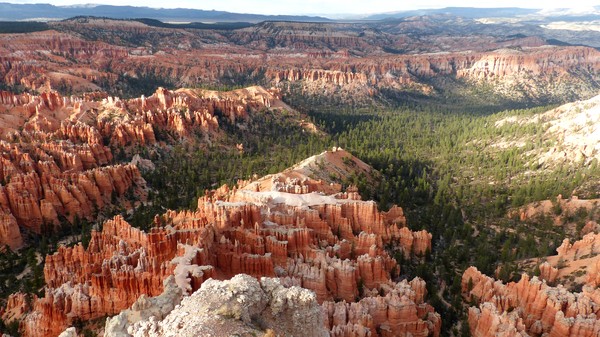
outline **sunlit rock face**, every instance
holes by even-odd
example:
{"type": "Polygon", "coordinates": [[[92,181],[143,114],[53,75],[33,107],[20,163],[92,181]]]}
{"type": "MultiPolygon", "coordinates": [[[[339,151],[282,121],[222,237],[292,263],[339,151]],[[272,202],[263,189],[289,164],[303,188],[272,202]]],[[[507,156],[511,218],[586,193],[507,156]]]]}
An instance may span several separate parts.
{"type": "Polygon", "coordinates": [[[328,174],[318,172],[321,160],[327,160],[329,169],[350,170],[350,167],[373,170],[345,151],[337,148],[313,157],[277,175],[244,182],[233,188],[225,186],[202,197],[195,211],[170,211],[155,218],[153,228],[147,233],[132,227],[120,217],[107,221],[100,232],[93,232],[88,248],[78,245],[47,256],[44,272],[48,287],[44,297],[33,301],[33,311],[19,310],[24,304],[16,300],[11,301],[7,312],[20,312],[22,332],[27,336],[50,336],[59,334],[76,319],[86,320],[117,314],[133,305],[130,310],[142,310],[155,297],[165,293],[167,288],[187,296],[198,290],[209,279],[226,280],[242,273],[258,278],[265,276],[276,278],[282,287],[298,286],[307,289],[311,302],[321,304],[319,323],[315,328],[315,337],[323,330],[337,336],[363,335],[368,336],[391,336],[410,333],[414,336],[438,336],[441,328],[441,318],[425,301],[425,282],[420,279],[398,282],[392,281],[399,273],[399,266],[386,249],[393,249],[406,256],[424,256],[431,247],[431,235],[425,231],[413,232],[408,229],[402,210],[397,206],[386,212],[380,212],[373,201],[362,201],[356,191],[341,192],[339,186],[325,180],[309,177],[328,174]],[[311,186],[309,191],[292,188],[296,193],[282,192],[291,186],[311,186]],[[172,276],[168,287],[163,283],[172,276]]]}
{"type": "Polygon", "coordinates": [[[595,49],[581,46],[549,46],[545,38],[509,36],[501,38],[496,34],[482,34],[480,25],[475,25],[472,32],[446,32],[452,22],[437,22],[429,16],[393,23],[366,24],[266,22],[247,28],[228,32],[208,30],[187,31],[180,29],[150,27],[141,23],[111,20],[65,21],[50,24],[57,30],[24,34],[4,34],[0,39],[0,80],[8,85],[25,87],[33,91],[43,92],[55,88],[77,92],[88,92],[117,87],[125,78],[154,80],[164,79],[176,86],[193,86],[198,83],[229,83],[233,78],[248,82],[265,82],[269,85],[285,87],[289,83],[300,86],[307,93],[341,93],[342,98],[352,96],[359,101],[377,95],[380,89],[406,90],[431,96],[435,91],[428,79],[440,78],[464,80],[472,85],[485,84],[499,95],[516,100],[559,98],[573,99],[591,95],[597,91],[600,52],[595,49]],[[134,35],[138,41],[131,41],[134,35]]]}
{"type": "Polygon", "coordinates": [[[468,316],[469,326],[473,336],[526,336],[534,334],[546,334],[550,336],[597,336],[600,332],[600,321],[597,316],[600,312],[600,291],[594,287],[584,286],[581,293],[572,293],[560,285],[556,287],[552,287],[535,277],[529,278],[525,273],[519,282],[504,284],[482,274],[476,268],[472,267],[465,271],[462,280],[462,289],[465,300],[472,301],[480,304],[476,307],[470,307],[468,316]]]}
{"type": "Polygon", "coordinates": [[[270,107],[285,107],[278,90],[266,90],[261,87],[251,87],[229,92],[184,89],[173,91],[160,88],[150,97],[123,100],[100,93],[88,94],[78,97],[64,97],[53,91],[37,95],[12,93],[0,90],[0,108],[5,111],[0,117],[0,216],[0,244],[16,249],[23,245],[22,229],[39,234],[50,232],[64,219],[72,223],[76,219],[92,219],[97,213],[117,200],[122,207],[131,208],[137,204],[120,201],[127,194],[143,201],[145,197],[145,183],[136,165],[115,164],[115,153],[132,146],[160,146],[169,142],[183,140],[203,141],[219,137],[220,131],[217,116],[221,116],[232,123],[248,120],[250,112],[270,107]],[[169,133],[173,139],[157,139],[157,134],[169,133]]]}

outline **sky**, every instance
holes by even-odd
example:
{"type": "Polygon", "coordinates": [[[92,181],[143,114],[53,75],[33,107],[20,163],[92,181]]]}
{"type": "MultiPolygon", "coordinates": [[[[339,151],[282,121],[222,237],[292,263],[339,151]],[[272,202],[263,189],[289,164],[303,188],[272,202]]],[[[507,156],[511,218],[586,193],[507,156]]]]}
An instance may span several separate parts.
{"type": "Polygon", "coordinates": [[[56,5],[68,5],[89,3],[115,5],[122,5],[143,6],[161,8],[192,8],[208,10],[220,10],[241,13],[272,14],[364,14],[391,12],[418,9],[452,7],[511,7],[534,8],[559,8],[563,7],[578,8],[584,8],[600,5],[599,0],[572,0],[567,2],[554,0],[424,0],[417,1],[397,0],[181,0],[175,1],[153,0],[24,0],[0,0],[0,2],[23,3],[48,3],[56,5]]]}

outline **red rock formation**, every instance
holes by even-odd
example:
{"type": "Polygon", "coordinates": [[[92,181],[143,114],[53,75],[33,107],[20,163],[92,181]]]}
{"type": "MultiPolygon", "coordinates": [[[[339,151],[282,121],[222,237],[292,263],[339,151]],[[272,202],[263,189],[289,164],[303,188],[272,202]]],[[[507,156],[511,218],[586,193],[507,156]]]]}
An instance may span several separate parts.
{"type": "Polygon", "coordinates": [[[566,75],[565,70],[585,59],[593,58],[595,53],[586,48],[568,50],[555,48],[553,54],[547,54],[547,50],[543,49],[534,49],[527,53],[503,50],[486,55],[482,55],[467,67],[457,72],[458,77],[466,77],[474,79],[485,79],[504,78],[517,75],[522,72],[527,71],[539,74],[548,74],[553,73],[559,75],[566,75]]]}
{"type": "Polygon", "coordinates": [[[514,312],[507,314],[498,311],[494,304],[486,301],[485,303],[481,304],[480,308],[470,307],[468,311],[468,321],[472,337],[477,337],[494,336],[498,335],[507,336],[520,336],[524,337],[528,335],[522,319],[514,312]]]}
{"type": "MultiPolygon", "coordinates": [[[[344,336],[350,333],[365,334],[369,328],[372,336],[390,336],[408,334],[415,336],[439,336],[441,319],[428,304],[424,303],[425,283],[419,279],[397,283],[390,280],[399,274],[399,266],[383,247],[395,242],[396,250],[412,255],[422,254],[423,247],[430,247],[431,236],[425,232],[412,232],[406,228],[401,209],[397,208],[387,214],[379,212],[373,202],[324,196],[314,200],[315,193],[299,194],[266,191],[254,192],[236,188],[230,190],[222,188],[222,200],[214,200],[215,192],[200,199],[196,211],[168,212],[154,221],[155,227],[148,233],[133,228],[119,217],[105,223],[101,232],[94,232],[86,250],[80,245],[70,248],[61,247],[55,254],[47,256],[44,271],[47,287],[45,297],[35,300],[33,312],[24,316],[21,327],[25,336],[49,336],[58,333],[77,318],[86,320],[115,314],[128,307],[141,295],[156,296],[163,291],[163,280],[172,274],[185,294],[195,290],[209,277],[221,279],[244,273],[259,277],[263,276],[280,277],[288,284],[295,284],[314,291],[331,318],[327,327],[335,335],[344,336]],[[284,201],[274,203],[273,193],[284,201]],[[338,303],[327,302],[333,300],[344,300],[338,303]]],[[[100,191],[104,188],[102,183],[98,183],[100,191]]]]}
{"type": "Polygon", "coordinates": [[[561,283],[572,284],[586,284],[595,287],[600,283],[600,248],[600,234],[596,234],[592,232],[583,236],[581,240],[576,241],[572,243],[569,239],[565,239],[561,245],[557,249],[557,255],[547,257],[545,262],[539,266],[541,278],[551,282],[557,280],[561,283]],[[586,271],[585,275],[581,275],[581,271],[586,271]]]}
{"type": "Polygon", "coordinates": [[[12,214],[0,213],[0,246],[7,245],[13,250],[20,248],[23,244],[23,242],[19,228],[16,220],[12,214]]]}
{"type": "Polygon", "coordinates": [[[288,81],[292,82],[301,81],[316,82],[331,83],[340,86],[351,84],[357,84],[364,85],[368,83],[366,74],[348,72],[325,70],[320,69],[318,70],[311,70],[294,69],[286,71],[275,71],[271,73],[268,73],[269,77],[273,78],[276,84],[282,81],[288,81]]]}
{"type": "MultiPolygon", "coordinates": [[[[28,336],[55,336],[76,318],[86,320],[108,315],[113,315],[128,307],[142,294],[156,296],[162,292],[162,280],[175,272],[177,265],[171,262],[182,251],[177,249],[177,237],[161,229],[153,230],[149,234],[133,228],[119,217],[105,223],[102,233],[94,231],[87,250],[80,245],[70,248],[60,247],[57,253],[47,256],[44,272],[48,288],[45,297],[35,300],[33,314],[26,315],[21,325],[24,334],[28,336]]],[[[202,272],[195,271],[192,275],[183,274],[182,277],[193,276],[190,282],[198,287],[205,280],[213,276],[211,268],[204,268],[202,272]]],[[[10,303],[7,310],[13,310],[10,303]]]]}
{"type": "Polygon", "coordinates": [[[332,335],[341,336],[356,336],[351,333],[365,333],[360,327],[366,327],[370,329],[370,336],[396,336],[401,335],[424,336],[438,336],[441,328],[441,318],[436,314],[431,306],[423,302],[423,295],[425,291],[425,282],[417,278],[409,283],[405,281],[398,283],[389,282],[381,288],[386,292],[385,296],[368,296],[355,303],[337,302],[327,302],[323,303],[325,318],[325,325],[332,331],[332,335]]]}
{"type": "Polygon", "coordinates": [[[21,317],[31,310],[29,303],[30,303],[27,298],[27,294],[21,292],[17,292],[9,296],[7,300],[6,310],[1,312],[1,318],[6,322],[10,322],[21,317]]]}
{"type": "Polygon", "coordinates": [[[569,239],[565,239],[561,245],[557,248],[557,252],[559,257],[564,256],[564,257],[577,254],[578,255],[596,254],[600,249],[600,247],[596,246],[600,244],[600,234],[590,233],[585,235],[582,239],[575,242],[571,244],[569,239]]]}
{"type": "Polygon", "coordinates": [[[13,249],[21,246],[22,242],[17,225],[37,233],[41,233],[43,224],[59,224],[58,217],[64,216],[71,221],[76,217],[84,218],[92,216],[96,210],[111,202],[113,195],[119,197],[131,189],[137,193],[145,184],[136,167],[129,165],[105,166],[111,163],[113,158],[109,148],[101,144],[101,135],[94,127],[78,122],[74,124],[59,121],[70,114],[78,114],[82,112],[82,99],[62,97],[54,92],[34,96],[29,94],[15,95],[3,91],[0,96],[2,105],[14,119],[10,119],[10,123],[3,123],[0,136],[4,140],[0,145],[0,178],[3,184],[0,188],[0,206],[4,214],[0,234],[0,242],[9,244],[13,249]]]}
{"type": "Polygon", "coordinates": [[[469,325],[474,336],[494,336],[500,333],[507,336],[520,336],[524,333],[533,334],[548,334],[548,336],[598,336],[600,332],[600,322],[597,318],[600,313],[600,307],[597,302],[600,298],[599,290],[586,286],[581,293],[571,293],[561,286],[551,287],[536,278],[530,279],[525,273],[518,283],[511,282],[505,285],[482,274],[475,267],[471,267],[463,273],[462,284],[463,297],[467,300],[481,302],[480,308],[469,308],[469,325]]]}
{"type": "MultiPolygon", "coordinates": [[[[52,155],[52,151],[45,151],[41,148],[37,148],[35,156],[39,158],[37,162],[33,160],[28,153],[22,153],[15,147],[4,148],[4,152],[9,158],[5,158],[1,164],[4,179],[11,178],[5,185],[0,187],[0,202],[2,209],[15,219],[17,224],[37,233],[41,233],[41,227],[43,223],[51,223],[58,224],[57,216],[62,215],[71,220],[77,215],[81,218],[91,216],[96,208],[101,208],[106,204],[110,203],[113,191],[119,196],[124,195],[130,188],[136,190],[144,187],[145,183],[136,167],[132,165],[120,165],[84,170],[79,155],[66,152],[62,152],[72,165],[64,161],[57,166],[56,161],[60,161],[62,157],[58,154],[52,155]],[[19,162],[18,166],[10,164],[19,162]]],[[[5,220],[3,228],[7,228],[0,237],[0,242],[9,242],[17,237],[18,230],[8,230],[10,223],[5,220]]]]}
{"type": "MultiPolygon", "coordinates": [[[[518,216],[522,222],[530,219],[534,219],[540,216],[546,216],[551,217],[556,225],[561,225],[571,220],[567,219],[581,210],[589,212],[600,203],[600,199],[580,199],[574,195],[566,199],[559,195],[553,200],[544,200],[531,203],[514,210],[508,214],[512,217],[518,216]],[[556,214],[557,207],[561,214],[556,214]]],[[[595,106],[596,101],[600,102],[600,98],[595,97],[589,100],[566,104],[560,107],[544,113],[540,118],[551,121],[556,124],[564,124],[567,128],[580,113],[583,119],[586,114],[586,110],[581,106],[595,106]],[[558,120],[557,116],[563,119],[558,120]]],[[[581,234],[587,234],[591,232],[597,231],[595,222],[591,220],[586,223],[581,234]]],[[[586,148],[588,149],[586,157],[590,160],[594,158],[594,154],[589,152],[589,148],[594,148],[593,139],[590,139],[591,144],[582,143],[581,147],[584,153],[586,148]]],[[[576,156],[572,150],[568,155],[565,152],[565,156],[572,157],[576,156]]],[[[568,138],[578,139],[575,134],[569,134],[568,138]]],[[[566,135],[560,129],[563,139],[566,135]]],[[[563,146],[572,146],[570,143],[563,146]]],[[[594,121],[589,121],[593,125],[594,121]]],[[[539,162],[542,163],[542,158],[539,162]]],[[[580,131],[585,132],[586,130],[580,131]]]]}
{"type": "MultiPolygon", "coordinates": [[[[45,141],[55,137],[77,143],[85,144],[81,150],[89,153],[78,162],[76,157],[66,158],[67,154],[61,154],[64,158],[61,163],[75,168],[92,160],[98,160],[97,165],[103,165],[111,161],[112,156],[103,144],[103,139],[108,139],[112,145],[123,146],[135,143],[140,144],[152,144],[156,142],[155,130],[173,131],[182,137],[186,137],[193,131],[209,132],[213,133],[218,131],[217,115],[221,115],[230,119],[233,124],[239,118],[246,119],[249,111],[274,106],[282,106],[281,95],[278,90],[266,90],[258,86],[224,93],[214,91],[182,89],[177,91],[169,91],[160,87],[153,96],[123,101],[118,98],[107,97],[100,101],[95,96],[82,98],[62,97],[53,92],[35,96],[27,94],[16,95],[0,91],[0,104],[4,105],[13,115],[19,115],[20,119],[13,125],[9,124],[0,129],[0,135],[19,137],[26,136],[45,141]],[[23,126],[26,132],[20,135],[17,130],[23,126]]],[[[47,150],[57,152],[64,151],[65,145],[50,144],[47,150]]]]}
{"type": "Polygon", "coordinates": [[[600,286],[600,259],[596,259],[596,260],[589,268],[586,278],[586,283],[590,285],[591,286],[596,287],[600,286]]]}
{"type": "MultiPolygon", "coordinates": [[[[305,90],[317,93],[324,88],[340,87],[367,97],[376,93],[379,88],[411,89],[429,93],[432,89],[421,77],[456,77],[474,81],[484,81],[506,91],[516,82],[531,90],[528,94],[541,96],[547,90],[554,95],[559,95],[565,84],[582,84],[594,92],[593,81],[597,80],[599,52],[593,48],[546,46],[544,40],[537,37],[506,39],[470,33],[466,39],[437,33],[439,26],[415,39],[411,38],[415,29],[422,30],[423,22],[407,21],[393,28],[381,23],[385,32],[374,33],[371,27],[362,27],[368,34],[357,36],[355,27],[344,24],[263,23],[259,26],[228,33],[206,30],[190,34],[177,29],[142,27],[126,27],[120,22],[105,22],[101,24],[70,22],[54,23],[62,33],[51,31],[26,34],[4,34],[0,40],[0,80],[10,85],[22,85],[30,89],[44,91],[52,87],[67,86],[78,92],[99,90],[98,83],[107,86],[115,84],[123,74],[134,77],[148,75],[170,79],[182,86],[230,80],[231,74],[245,74],[249,77],[263,77],[274,85],[284,82],[300,83],[305,90]],[[129,34],[152,38],[155,50],[137,46],[126,47],[110,45],[113,41],[121,41],[129,34]],[[84,32],[94,33],[101,28],[106,42],[83,40],[84,32]],[[406,51],[401,56],[384,52],[388,48],[406,51]],[[40,47],[49,52],[38,53],[40,47]]],[[[164,95],[161,108],[166,110],[171,102],[164,95]]],[[[53,107],[60,102],[46,100],[53,107]]],[[[222,101],[223,107],[233,108],[226,102],[222,101]]],[[[241,109],[233,114],[244,114],[241,109]]]]}
{"type": "Polygon", "coordinates": [[[113,155],[109,146],[122,147],[134,144],[146,145],[157,143],[156,131],[165,134],[172,131],[183,138],[197,133],[214,134],[220,132],[216,116],[220,114],[234,122],[238,119],[247,119],[249,111],[282,104],[278,90],[265,90],[257,86],[226,93],[198,90],[186,90],[170,91],[160,88],[154,95],[126,101],[102,95],[87,95],[82,98],[62,97],[53,91],[36,96],[27,94],[17,95],[0,91],[0,105],[13,117],[0,126],[0,139],[8,141],[0,143],[0,180],[4,182],[0,189],[0,208],[10,216],[3,218],[0,228],[0,244],[6,243],[14,249],[22,245],[19,231],[10,220],[12,215],[18,225],[40,234],[43,224],[58,224],[60,215],[72,221],[77,217],[81,218],[90,217],[94,212],[111,203],[114,196],[120,197],[130,190],[138,193],[145,184],[136,167],[131,165],[108,166],[113,162],[113,155]]]}
{"type": "Polygon", "coordinates": [[[558,269],[552,266],[547,262],[543,262],[539,267],[540,271],[540,276],[539,274],[540,279],[542,279],[548,282],[554,282],[556,279],[558,275],[558,269]]]}

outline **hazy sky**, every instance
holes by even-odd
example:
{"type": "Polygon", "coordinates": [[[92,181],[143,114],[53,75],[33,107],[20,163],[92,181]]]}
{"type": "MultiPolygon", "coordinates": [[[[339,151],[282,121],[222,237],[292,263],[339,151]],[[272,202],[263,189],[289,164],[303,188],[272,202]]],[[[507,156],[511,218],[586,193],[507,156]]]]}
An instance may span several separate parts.
{"type": "Polygon", "coordinates": [[[558,8],[562,7],[581,8],[600,5],[599,0],[572,0],[567,2],[554,0],[448,0],[422,0],[418,1],[396,0],[182,0],[174,1],[152,0],[37,0],[0,0],[15,3],[50,3],[56,5],[67,5],[89,3],[142,6],[162,8],[194,8],[208,10],[222,10],[241,13],[279,14],[333,14],[337,13],[350,14],[366,14],[426,8],[439,8],[452,6],[463,7],[512,7],[535,8],[558,8]]]}

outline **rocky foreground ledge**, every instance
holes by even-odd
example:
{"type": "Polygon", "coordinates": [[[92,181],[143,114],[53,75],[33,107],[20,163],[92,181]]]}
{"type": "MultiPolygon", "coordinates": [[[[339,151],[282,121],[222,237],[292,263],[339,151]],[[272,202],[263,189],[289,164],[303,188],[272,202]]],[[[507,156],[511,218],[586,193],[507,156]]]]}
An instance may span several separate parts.
{"type": "Polygon", "coordinates": [[[187,297],[179,304],[173,303],[181,299],[181,291],[173,284],[173,277],[162,295],[151,299],[141,298],[131,308],[106,321],[105,337],[134,336],[138,337],[169,336],[230,336],[234,335],[245,336],[296,336],[315,337],[330,336],[324,326],[322,313],[314,292],[295,286],[286,285],[284,281],[276,278],[263,278],[259,280],[246,274],[239,274],[229,280],[221,281],[210,279],[204,282],[199,290],[187,297]],[[174,306],[173,310],[165,316],[161,317],[165,308],[174,306]]]}

